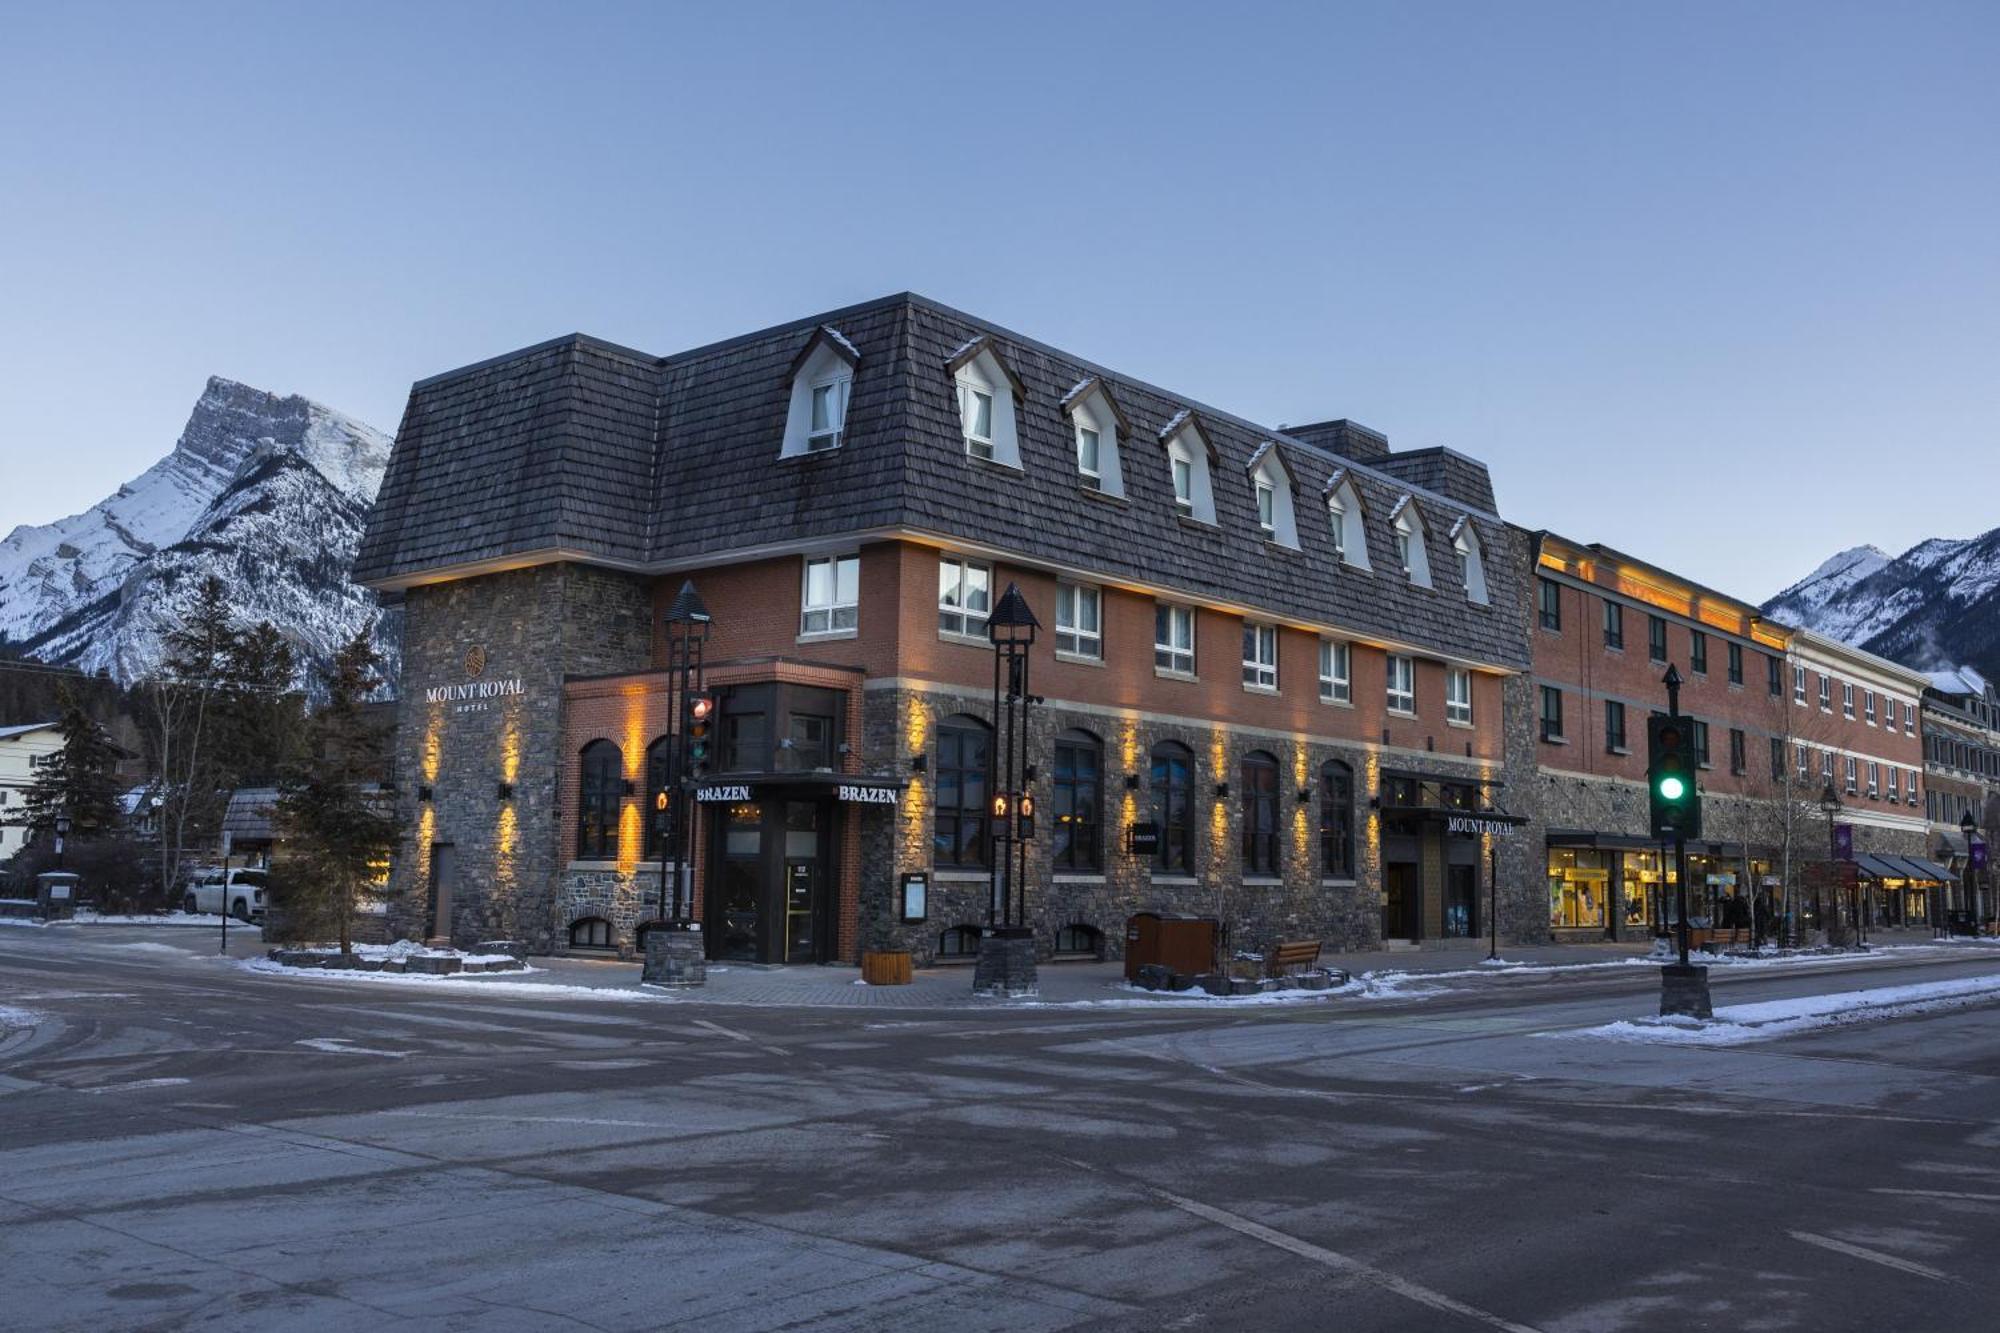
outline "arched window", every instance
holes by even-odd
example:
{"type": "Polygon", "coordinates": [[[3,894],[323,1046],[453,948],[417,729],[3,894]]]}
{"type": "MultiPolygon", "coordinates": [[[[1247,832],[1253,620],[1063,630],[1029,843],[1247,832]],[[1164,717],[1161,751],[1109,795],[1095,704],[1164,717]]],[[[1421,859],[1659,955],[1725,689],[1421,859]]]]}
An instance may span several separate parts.
{"type": "Polygon", "coordinates": [[[672,739],[668,736],[661,736],[652,742],[646,752],[646,788],[642,795],[641,817],[643,830],[642,859],[655,862],[661,857],[664,844],[664,820],[657,804],[658,795],[672,787],[672,739]]]}
{"type": "Polygon", "coordinates": [[[937,957],[940,961],[969,960],[978,956],[981,931],[979,927],[971,925],[961,925],[947,928],[940,933],[937,950],[937,957]]]}
{"type": "Polygon", "coordinates": [[[1341,761],[1328,761],[1321,768],[1321,793],[1320,832],[1322,877],[1332,879],[1354,879],[1353,827],[1354,823],[1354,790],[1352,769],[1341,761]]]}
{"type": "Polygon", "coordinates": [[[1278,764],[1272,756],[1262,751],[1253,751],[1244,757],[1240,765],[1242,833],[1242,864],[1245,875],[1273,876],[1279,873],[1278,764]]]}
{"type": "Polygon", "coordinates": [[[574,922],[569,929],[569,941],[571,949],[579,951],[591,950],[612,951],[614,947],[612,923],[601,917],[585,917],[574,922]]]}
{"type": "Polygon", "coordinates": [[[987,803],[990,730],[985,723],[975,718],[957,715],[938,725],[935,770],[934,861],[937,867],[984,868],[990,864],[987,803]]]}
{"type": "Polygon", "coordinates": [[[1168,741],[1155,746],[1151,755],[1150,789],[1152,818],[1158,829],[1158,844],[1152,863],[1155,871],[1190,875],[1193,870],[1193,794],[1194,762],[1192,753],[1184,744],[1168,741]]]}
{"type": "Polygon", "coordinates": [[[1096,959],[1101,956],[1103,939],[1102,932],[1090,925],[1083,923],[1073,923],[1060,928],[1055,935],[1053,953],[1057,959],[1096,959]]]}
{"type": "Polygon", "coordinates": [[[623,792],[623,758],[619,747],[609,740],[599,739],[586,744],[581,754],[578,811],[577,859],[615,859],[618,854],[619,813],[623,792]]]}
{"type": "Polygon", "coordinates": [[[1102,747],[1097,737],[1086,731],[1069,730],[1058,735],[1054,743],[1053,836],[1054,865],[1057,870],[1096,871],[1102,868],[1101,839],[1102,747]]]}

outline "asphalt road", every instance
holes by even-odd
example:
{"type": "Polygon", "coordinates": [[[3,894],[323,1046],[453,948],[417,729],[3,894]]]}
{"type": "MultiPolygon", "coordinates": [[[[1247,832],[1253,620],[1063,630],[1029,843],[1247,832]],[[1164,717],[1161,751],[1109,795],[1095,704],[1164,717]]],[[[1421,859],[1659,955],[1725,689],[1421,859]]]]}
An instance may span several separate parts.
{"type": "MultiPolygon", "coordinates": [[[[2000,1238],[2000,1007],[1978,1006],[1726,1049],[1667,1048],[1546,1035],[1652,1011],[1651,973],[1480,979],[1430,999],[1225,1012],[1127,1009],[882,1012],[553,1001],[262,978],[194,954],[170,933],[0,933],[0,1004],[37,1017],[0,1041],[0,1323],[9,1328],[923,1329],[1962,1330],[2000,1327],[1992,1276],[2000,1238]]],[[[1718,1004],[2000,971],[1997,958],[1716,978],[1718,1004]]]]}

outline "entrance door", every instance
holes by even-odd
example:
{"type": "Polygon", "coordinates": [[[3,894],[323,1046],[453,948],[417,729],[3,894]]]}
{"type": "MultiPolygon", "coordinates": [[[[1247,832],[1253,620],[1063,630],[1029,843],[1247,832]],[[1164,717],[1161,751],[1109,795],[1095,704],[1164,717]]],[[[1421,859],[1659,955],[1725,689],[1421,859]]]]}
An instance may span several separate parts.
{"type": "Polygon", "coordinates": [[[451,933],[453,888],[455,881],[455,847],[449,843],[433,843],[431,848],[429,896],[430,900],[430,917],[428,925],[428,939],[449,944],[451,933]]]}
{"type": "Polygon", "coordinates": [[[1412,940],[1418,938],[1417,912],[1419,901],[1418,866],[1412,862],[1391,862],[1384,865],[1383,938],[1412,940]]]}
{"type": "Polygon", "coordinates": [[[825,821],[820,803],[811,801],[786,801],[783,863],[783,913],[782,959],[788,963],[809,963],[819,961],[820,922],[822,915],[823,880],[822,827],[825,821]]]}
{"type": "Polygon", "coordinates": [[[765,872],[762,805],[741,802],[725,808],[718,821],[719,836],[715,841],[719,854],[711,883],[709,919],[713,922],[712,955],[716,959],[753,962],[764,960],[761,946],[762,902],[765,872]]]}
{"type": "Polygon", "coordinates": [[[1476,866],[1453,863],[1447,866],[1443,919],[1443,935],[1450,938],[1472,938],[1478,935],[1478,902],[1476,866]]]}

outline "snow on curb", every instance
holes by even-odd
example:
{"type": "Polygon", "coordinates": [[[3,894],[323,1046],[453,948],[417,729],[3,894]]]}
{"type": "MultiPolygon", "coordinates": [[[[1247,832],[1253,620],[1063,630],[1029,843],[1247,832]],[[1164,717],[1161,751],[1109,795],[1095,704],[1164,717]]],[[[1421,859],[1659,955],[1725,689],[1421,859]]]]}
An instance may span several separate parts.
{"type": "Polygon", "coordinates": [[[565,985],[557,983],[502,980],[542,971],[531,967],[524,972],[464,974],[402,974],[340,970],[334,971],[289,967],[261,958],[232,960],[232,965],[247,972],[309,983],[399,987],[438,992],[496,994],[522,998],[555,998],[627,1003],[674,1003],[679,998],[673,994],[565,985]]]}
{"type": "Polygon", "coordinates": [[[1703,1046],[1734,1046],[1807,1031],[1912,1016],[2000,999],[2000,977],[1977,977],[1809,996],[1719,1008],[1711,1021],[1678,1016],[1625,1020],[1571,1032],[1538,1034],[1547,1037],[1609,1039],[1618,1041],[1703,1046]]]}

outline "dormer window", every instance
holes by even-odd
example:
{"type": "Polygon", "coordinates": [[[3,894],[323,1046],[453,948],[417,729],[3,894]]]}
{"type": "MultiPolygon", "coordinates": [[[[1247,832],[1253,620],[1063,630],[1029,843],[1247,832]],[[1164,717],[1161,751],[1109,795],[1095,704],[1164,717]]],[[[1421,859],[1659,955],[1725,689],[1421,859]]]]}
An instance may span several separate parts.
{"type": "Polygon", "coordinates": [[[1398,503],[1391,516],[1391,529],[1397,555],[1402,570],[1415,586],[1432,587],[1423,520],[1411,497],[1406,495],[1398,503]]]}
{"type": "Polygon", "coordinates": [[[1344,564],[1364,570],[1371,570],[1364,526],[1364,513],[1358,496],[1350,479],[1337,472],[1329,481],[1325,492],[1330,535],[1336,557],[1344,564]]]}
{"type": "Polygon", "coordinates": [[[788,458],[836,451],[843,442],[850,391],[860,354],[838,331],[823,325],[810,336],[792,365],[793,385],[780,457],[788,458]]]}
{"type": "Polygon", "coordinates": [[[1199,521],[1214,524],[1216,520],[1210,473],[1211,449],[1199,423],[1190,411],[1182,410],[1161,431],[1159,437],[1166,447],[1178,513],[1199,521]]]}
{"type": "Polygon", "coordinates": [[[1023,385],[999,355],[993,337],[984,334],[962,345],[947,362],[954,376],[963,437],[968,456],[1018,469],[1021,465],[1016,426],[1016,400],[1024,395],[1023,385]]]}
{"type": "Polygon", "coordinates": [[[1121,440],[1129,436],[1129,426],[1100,377],[1090,376],[1073,386],[1059,404],[1069,416],[1074,434],[1079,484],[1085,490],[1118,497],[1124,496],[1120,450],[1121,440]]]}
{"type": "Polygon", "coordinates": [[[1459,561],[1461,580],[1468,601],[1483,605],[1490,603],[1483,565],[1483,552],[1477,532],[1469,518],[1460,518],[1453,544],[1459,561]]]}
{"type": "Polygon", "coordinates": [[[1293,506],[1293,489],[1291,476],[1275,445],[1266,441],[1252,456],[1249,464],[1260,526],[1270,541],[1295,549],[1299,545],[1293,506]]]}

